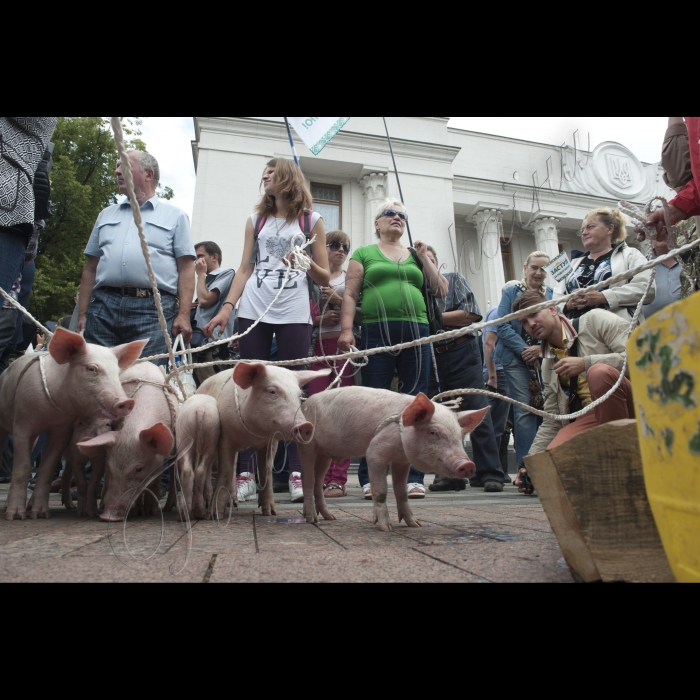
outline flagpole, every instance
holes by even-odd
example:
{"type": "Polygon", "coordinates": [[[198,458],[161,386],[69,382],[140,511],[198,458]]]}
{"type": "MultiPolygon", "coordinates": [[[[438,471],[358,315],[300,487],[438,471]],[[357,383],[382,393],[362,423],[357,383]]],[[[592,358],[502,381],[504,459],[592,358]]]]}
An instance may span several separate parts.
{"type": "MultiPolygon", "coordinates": [[[[388,128],[386,117],[383,117],[383,119],[387,136],[394,168],[399,190],[401,202],[405,205],[405,202],[402,190],[399,174],[393,149],[393,145],[388,128]]],[[[407,229],[409,238],[410,246],[413,247],[413,241],[410,228],[410,225],[407,220],[407,229]]]]}
{"type": "Polygon", "coordinates": [[[288,118],[284,117],[285,122],[289,140],[292,151],[293,152],[294,160],[298,167],[300,168],[300,162],[296,150],[288,118]]]}

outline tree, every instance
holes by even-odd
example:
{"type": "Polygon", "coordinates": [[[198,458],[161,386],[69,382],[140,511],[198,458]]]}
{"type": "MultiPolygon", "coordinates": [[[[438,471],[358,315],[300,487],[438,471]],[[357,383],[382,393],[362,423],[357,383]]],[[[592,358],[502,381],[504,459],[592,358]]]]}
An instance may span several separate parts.
{"type": "MultiPolygon", "coordinates": [[[[71,313],[85,260],[83,253],[97,217],[102,210],[116,201],[119,191],[114,173],[118,158],[109,120],[103,117],[62,117],[59,121],[52,140],[55,144],[53,169],[51,174],[54,217],[49,219],[40,239],[36,281],[31,309],[39,314],[41,320],[56,319],[71,313]]],[[[146,145],[140,139],[141,117],[123,117],[125,132],[129,137],[128,147],[146,151],[146,145]]],[[[170,200],[174,194],[168,187],[158,194],[170,200]]]]}

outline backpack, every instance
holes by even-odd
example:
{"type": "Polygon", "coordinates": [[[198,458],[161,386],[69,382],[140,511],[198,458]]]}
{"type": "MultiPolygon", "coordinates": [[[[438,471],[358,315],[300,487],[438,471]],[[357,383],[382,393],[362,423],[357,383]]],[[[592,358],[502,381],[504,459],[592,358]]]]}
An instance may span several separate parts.
{"type": "MultiPolygon", "coordinates": [[[[321,288],[315,283],[311,277],[307,274],[307,279],[309,290],[310,307],[312,320],[313,325],[321,310],[320,304],[321,300],[321,288]]],[[[251,263],[255,266],[259,261],[260,254],[259,243],[259,237],[261,232],[265,226],[268,218],[267,216],[261,217],[259,215],[255,227],[254,238],[255,244],[253,256],[251,263]]],[[[312,226],[313,210],[304,210],[299,222],[300,227],[309,243],[312,238],[312,226]]]]}

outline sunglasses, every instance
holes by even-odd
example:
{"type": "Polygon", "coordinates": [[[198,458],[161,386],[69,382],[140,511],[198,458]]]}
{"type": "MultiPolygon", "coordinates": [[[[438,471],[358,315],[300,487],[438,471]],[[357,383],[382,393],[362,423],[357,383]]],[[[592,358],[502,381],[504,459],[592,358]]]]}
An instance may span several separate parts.
{"type": "Polygon", "coordinates": [[[349,245],[345,244],[341,244],[336,242],[327,245],[328,248],[333,251],[336,252],[342,249],[347,256],[351,249],[349,245]]]}
{"type": "Polygon", "coordinates": [[[397,216],[403,221],[406,222],[408,221],[408,214],[404,212],[398,212],[394,210],[387,210],[382,213],[382,217],[393,218],[397,216]]]}

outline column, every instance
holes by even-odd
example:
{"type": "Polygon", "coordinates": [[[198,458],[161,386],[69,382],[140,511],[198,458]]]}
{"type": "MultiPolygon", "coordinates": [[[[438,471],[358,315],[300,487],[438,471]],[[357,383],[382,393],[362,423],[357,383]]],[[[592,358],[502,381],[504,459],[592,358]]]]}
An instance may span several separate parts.
{"type": "MultiPolygon", "coordinates": [[[[375,226],[374,224],[376,212],[381,203],[388,198],[388,175],[385,173],[372,173],[361,179],[359,183],[365,199],[366,220],[365,229],[365,236],[363,245],[374,245],[377,241],[375,234],[375,226]]],[[[360,247],[356,243],[354,247],[360,247]]]]}
{"type": "Polygon", "coordinates": [[[506,283],[501,246],[502,220],[503,216],[501,211],[492,209],[480,211],[472,217],[472,221],[476,226],[481,258],[482,272],[487,305],[487,309],[481,310],[485,314],[489,308],[499,305],[504,287],[506,283]]]}
{"type": "Polygon", "coordinates": [[[545,252],[553,259],[559,255],[559,249],[558,226],[561,220],[554,218],[542,218],[534,222],[530,227],[535,237],[537,251],[545,252]]]}

